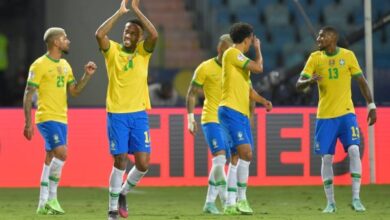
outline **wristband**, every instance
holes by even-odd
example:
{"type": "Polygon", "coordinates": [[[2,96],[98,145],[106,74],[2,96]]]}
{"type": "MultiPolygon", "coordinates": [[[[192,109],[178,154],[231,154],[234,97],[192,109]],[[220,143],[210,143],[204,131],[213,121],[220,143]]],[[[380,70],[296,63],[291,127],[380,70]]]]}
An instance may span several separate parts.
{"type": "Polygon", "coordinates": [[[373,102],[369,104],[368,103],[367,107],[369,111],[377,108],[376,107],[376,106],[374,102],[373,102]]]}

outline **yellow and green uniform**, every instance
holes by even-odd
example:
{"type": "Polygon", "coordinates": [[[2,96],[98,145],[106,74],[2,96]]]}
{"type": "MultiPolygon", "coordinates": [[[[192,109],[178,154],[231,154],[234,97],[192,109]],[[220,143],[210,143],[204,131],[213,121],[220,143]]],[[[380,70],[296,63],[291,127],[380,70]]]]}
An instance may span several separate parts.
{"type": "Polygon", "coordinates": [[[249,118],[250,114],[249,108],[250,104],[249,98],[250,96],[250,71],[246,69],[246,67],[250,61],[241,51],[233,47],[231,47],[225,51],[223,56],[222,67],[223,76],[222,77],[222,97],[221,101],[220,106],[225,106],[230,108],[243,114],[249,118]]]}
{"type": "Polygon", "coordinates": [[[202,87],[205,95],[205,99],[203,107],[202,114],[201,123],[203,124],[213,122],[218,123],[218,117],[217,113],[222,94],[221,84],[222,76],[222,66],[218,61],[216,57],[203,62],[196,69],[192,80],[192,84],[196,86],[202,87]]]}
{"type": "Polygon", "coordinates": [[[144,41],[140,42],[133,53],[130,53],[124,50],[123,46],[111,40],[109,49],[103,52],[104,57],[107,70],[108,80],[109,81],[108,85],[106,102],[107,104],[107,112],[114,113],[128,113],[142,111],[151,108],[147,83],[148,71],[148,66],[151,55],[152,54],[144,49],[144,41]]]}
{"type": "Polygon", "coordinates": [[[318,81],[319,99],[317,114],[317,118],[321,119],[334,118],[351,113],[355,113],[351,95],[351,78],[354,76],[361,76],[362,71],[354,54],[352,51],[342,48],[337,48],[335,54],[328,54],[324,51],[317,51],[312,53],[309,58],[301,74],[310,79],[315,72],[323,78],[318,81]]]}
{"type": "Polygon", "coordinates": [[[74,76],[70,64],[64,59],[56,60],[51,58],[47,55],[44,55],[39,58],[30,66],[28,79],[27,82],[29,86],[33,86],[37,88],[38,96],[38,108],[35,114],[35,123],[39,123],[47,121],[55,121],[67,124],[67,85],[75,82],[74,76]]]}

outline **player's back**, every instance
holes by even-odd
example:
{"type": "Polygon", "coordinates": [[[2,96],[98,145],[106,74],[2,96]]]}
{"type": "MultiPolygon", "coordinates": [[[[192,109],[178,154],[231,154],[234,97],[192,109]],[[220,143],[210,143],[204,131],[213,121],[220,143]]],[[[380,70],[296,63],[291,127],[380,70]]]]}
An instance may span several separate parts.
{"type": "Polygon", "coordinates": [[[225,106],[233,109],[240,112],[245,115],[249,117],[249,108],[250,74],[249,70],[246,70],[246,66],[250,60],[243,55],[241,51],[233,47],[231,47],[225,51],[223,56],[222,67],[223,74],[222,79],[222,98],[220,106],[225,106]]]}
{"type": "Polygon", "coordinates": [[[222,92],[222,66],[218,61],[216,57],[205,61],[201,63],[195,71],[193,82],[195,84],[202,87],[205,95],[205,100],[203,105],[202,116],[201,120],[202,124],[212,122],[218,123],[218,112],[217,114],[219,104],[221,100],[222,92]]]}

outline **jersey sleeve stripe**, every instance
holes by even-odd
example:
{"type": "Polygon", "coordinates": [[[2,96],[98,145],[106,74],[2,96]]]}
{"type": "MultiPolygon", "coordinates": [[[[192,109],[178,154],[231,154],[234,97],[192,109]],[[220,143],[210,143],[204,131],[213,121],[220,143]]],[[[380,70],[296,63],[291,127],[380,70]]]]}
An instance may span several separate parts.
{"type": "Polygon", "coordinates": [[[152,49],[153,50],[149,50],[145,47],[145,43],[144,41],[143,48],[147,53],[153,53],[154,50],[152,49]]]}
{"type": "Polygon", "coordinates": [[[310,78],[312,77],[308,74],[303,72],[299,75],[306,77],[306,78],[310,78]]]}
{"type": "Polygon", "coordinates": [[[363,75],[363,73],[361,72],[356,73],[352,74],[353,77],[357,77],[363,75]]]}
{"type": "Polygon", "coordinates": [[[27,85],[32,86],[38,88],[39,86],[39,84],[29,81],[28,80],[27,85]]]}
{"type": "Polygon", "coordinates": [[[75,79],[73,79],[69,81],[68,80],[67,84],[71,84],[75,82],[75,79]]]}
{"type": "Polygon", "coordinates": [[[198,87],[203,87],[203,85],[199,83],[194,80],[192,80],[192,85],[194,85],[198,87]]]}
{"type": "Polygon", "coordinates": [[[243,69],[247,69],[246,68],[250,61],[250,59],[247,59],[243,66],[243,69]]]}

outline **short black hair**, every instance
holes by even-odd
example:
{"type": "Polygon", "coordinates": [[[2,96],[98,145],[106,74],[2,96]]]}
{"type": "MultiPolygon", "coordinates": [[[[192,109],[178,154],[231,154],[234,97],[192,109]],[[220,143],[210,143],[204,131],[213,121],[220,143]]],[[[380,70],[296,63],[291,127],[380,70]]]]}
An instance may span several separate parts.
{"type": "Polygon", "coordinates": [[[127,23],[130,23],[135,24],[141,27],[141,28],[144,32],[144,27],[142,23],[139,19],[130,19],[132,20],[128,20],[127,23]]]}
{"type": "Polygon", "coordinates": [[[241,43],[243,42],[245,38],[250,37],[253,33],[253,28],[250,24],[241,22],[233,24],[230,30],[230,33],[229,33],[232,40],[235,44],[241,43]]]}
{"type": "Polygon", "coordinates": [[[337,40],[339,35],[337,29],[331,26],[324,26],[326,27],[322,27],[321,30],[326,33],[331,33],[335,35],[337,40]]]}

